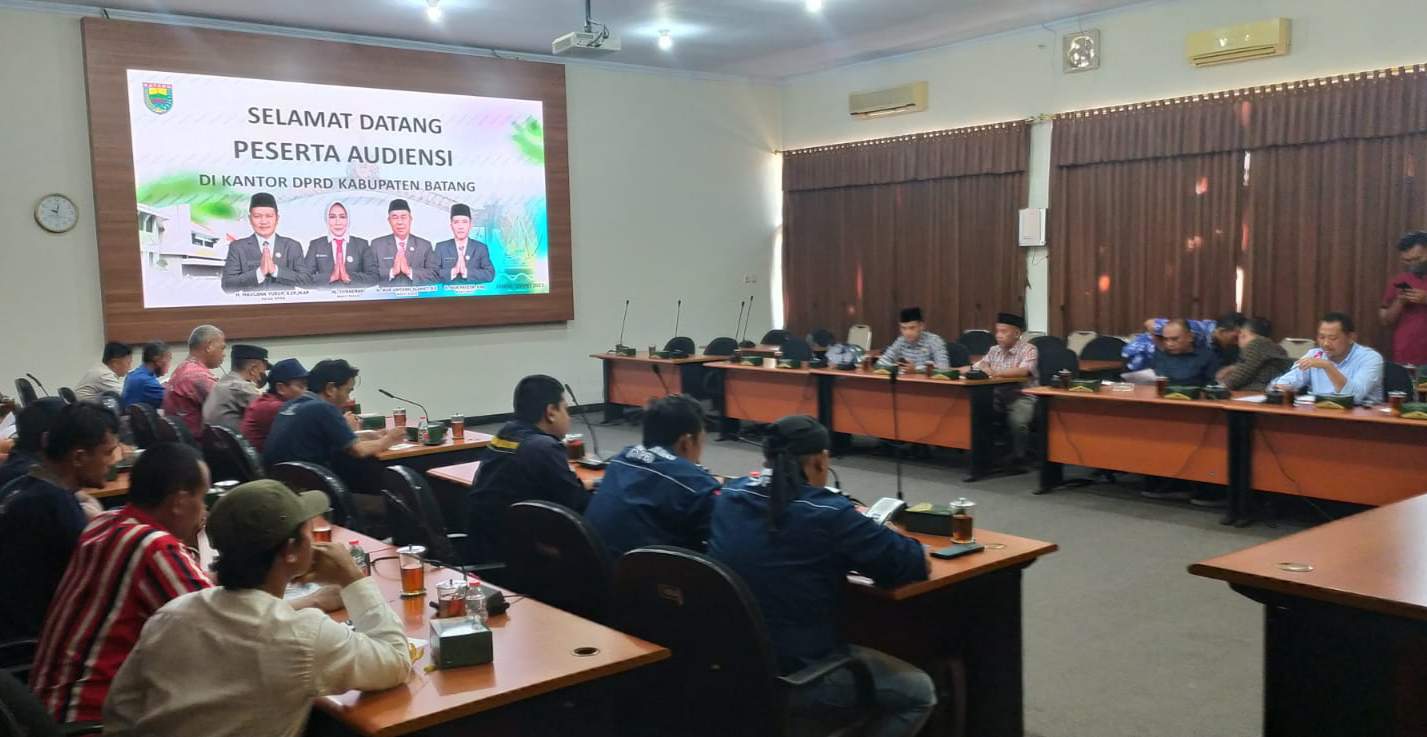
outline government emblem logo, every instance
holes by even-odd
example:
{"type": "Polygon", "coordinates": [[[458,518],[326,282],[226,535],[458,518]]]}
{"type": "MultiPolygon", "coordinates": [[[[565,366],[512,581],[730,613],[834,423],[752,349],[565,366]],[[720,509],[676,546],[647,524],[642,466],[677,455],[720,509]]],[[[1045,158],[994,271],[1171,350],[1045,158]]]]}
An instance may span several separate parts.
{"type": "Polygon", "coordinates": [[[145,103],[148,109],[157,114],[165,114],[173,108],[173,90],[171,84],[145,82],[143,86],[145,103]]]}

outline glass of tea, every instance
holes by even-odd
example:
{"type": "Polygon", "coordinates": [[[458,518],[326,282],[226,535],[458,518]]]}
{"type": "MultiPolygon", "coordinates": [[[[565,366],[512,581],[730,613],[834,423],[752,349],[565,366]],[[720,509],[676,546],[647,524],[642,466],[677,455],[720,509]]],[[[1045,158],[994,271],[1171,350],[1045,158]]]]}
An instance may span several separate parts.
{"type": "Polygon", "coordinates": [[[312,528],[312,537],[315,542],[332,542],[332,526],[325,516],[314,517],[312,528]]]}
{"type": "Polygon", "coordinates": [[[393,410],[393,423],[395,427],[405,427],[407,422],[407,412],[405,408],[397,408],[393,410]]]}
{"type": "Polygon", "coordinates": [[[974,516],[971,509],[977,504],[963,497],[957,499],[951,503],[952,516],[951,514],[952,530],[951,539],[953,543],[967,543],[974,542],[974,516]]]}
{"type": "Polygon", "coordinates": [[[1388,402],[1392,415],[1400,415],[1402,405],[1405,401],[1407,396],[1407,392],[1397,391],[1393,391],[1387,393],[1388,402]]]}
{"type": "Polygon", "coordinates": [[[427,594],[424,580],[424,557],[426,550],[424,546],[414,545],[397,548],[402,588],[401,597],[423,597],[427,594]]]}
{"type": "Polygon", "coordinates": [[[466,613],[466,586],[461,581],[450,580],[437,583],[437,618],[464,617],[466,613]]]}
{"type": "Polygon", "coordinates": [[[450,430],[451,436],[454,442],[462,442],[464,439],[464,431],[465,421],[464,416],[453,416],[450,420],[450,430]]]}
{"type": "Polygon", "coordinates": [[[1156,375],[1155,380],[1156,391],[1158,396],[1163,397],[1167,392],[1169,382],[1168,377],[1156,375]]]}

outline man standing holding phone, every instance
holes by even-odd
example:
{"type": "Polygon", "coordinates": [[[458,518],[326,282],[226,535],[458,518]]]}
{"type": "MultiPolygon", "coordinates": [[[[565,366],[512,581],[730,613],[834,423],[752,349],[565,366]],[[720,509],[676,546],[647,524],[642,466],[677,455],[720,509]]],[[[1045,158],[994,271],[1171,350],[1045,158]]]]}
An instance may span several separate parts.
{"type": "Polygon", "coordinates": [[[1392,359],[1399,364],[1427,365],[1427,231],[1414,231],[1403,235],[1397,246],[1404,270],[1390,277],[1384,293],[1379,314],[1381,324],[1392,329],[1392,359]]]}

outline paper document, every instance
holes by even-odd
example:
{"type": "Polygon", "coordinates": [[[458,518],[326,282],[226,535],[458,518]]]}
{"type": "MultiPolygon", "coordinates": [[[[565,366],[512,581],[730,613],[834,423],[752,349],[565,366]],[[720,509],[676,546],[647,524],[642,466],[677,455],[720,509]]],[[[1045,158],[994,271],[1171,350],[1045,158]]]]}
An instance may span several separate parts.
{"type": "Polygon", "coordinates": [[[1155,383],[1156,373],[1151,369],[1143,369],[1138,371],[1122,373],[1121,377],[1124,381],[1133,384],[1149,385],[1155,383]]]}
{"type": "Polygon", "coordinates": [[[1233,401],[1247,402],[1250,403],[1264,403],[1267,397],[1263,394],[1255,394],[1253,395],[1248,395],[1234,398],[1233,401]]]}

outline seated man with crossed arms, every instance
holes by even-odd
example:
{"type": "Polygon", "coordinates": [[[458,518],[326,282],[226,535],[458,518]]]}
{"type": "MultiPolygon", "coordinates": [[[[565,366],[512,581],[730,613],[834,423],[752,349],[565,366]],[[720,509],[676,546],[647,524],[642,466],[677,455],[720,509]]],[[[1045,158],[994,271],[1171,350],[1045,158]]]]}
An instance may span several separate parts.
{"type": "Polygon", "coordinates": [[[1308,385],[1312,394],[1351,394],[1357,403],[1364,404],[1382,401],[1384,360],[1377,351],[1357,343],[1354,323],[1351,317],[1341,312],[1328,312],[1320,321],[1317,338],[1318,348],[1307,353],[1289,371],[1273,380],[1272,385],[1282,390],[1296,392],[1308,385]]]}

